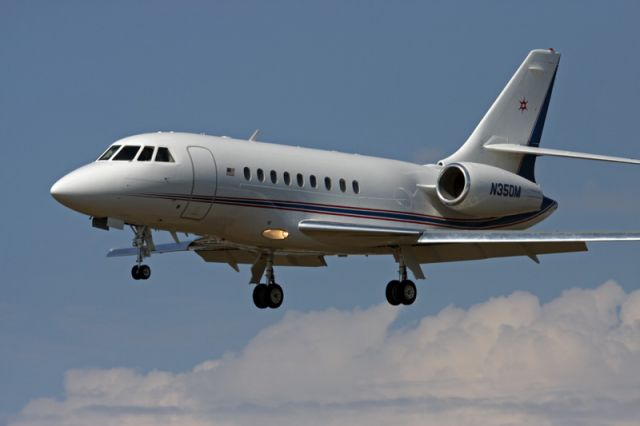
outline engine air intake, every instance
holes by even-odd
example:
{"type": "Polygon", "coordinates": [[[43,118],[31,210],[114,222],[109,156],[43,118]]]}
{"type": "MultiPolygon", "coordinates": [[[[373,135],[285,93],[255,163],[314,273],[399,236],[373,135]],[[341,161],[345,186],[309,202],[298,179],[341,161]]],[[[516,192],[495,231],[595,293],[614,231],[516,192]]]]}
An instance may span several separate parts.
{"type": "Polygon", "coordinates": [[[445,168],[440,175],[437,186],[437,192],[442,202],[448,205],[454,205],[461,201],[464,197],[469,188],[469,178],[465,169],[459,165],[453,164],[445,168]]]}
{"type": "Polygon", "coordinates": [[[471,216],[483,217],[488,216],[495,217],[535,211],[540,208],[543,198],[542,192],[537,184],[511,172],[490,165],[468,162],[462,163],[451,163],[443,168],[437,180],[436,191],[439,199],[444,206],[461,213],[471,216]]]}

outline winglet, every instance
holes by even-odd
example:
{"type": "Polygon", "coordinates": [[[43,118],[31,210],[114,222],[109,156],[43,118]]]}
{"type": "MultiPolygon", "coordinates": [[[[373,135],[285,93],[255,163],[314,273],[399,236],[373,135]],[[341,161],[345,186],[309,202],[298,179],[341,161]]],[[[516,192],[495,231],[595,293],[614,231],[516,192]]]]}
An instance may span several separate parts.
{"type": "Polygon", "coordinates": [[[259,136],[260,130],[261,129],[256,129],[252,134],[248,140],[252,142],[256,141],[258,134],[259,136]]]}

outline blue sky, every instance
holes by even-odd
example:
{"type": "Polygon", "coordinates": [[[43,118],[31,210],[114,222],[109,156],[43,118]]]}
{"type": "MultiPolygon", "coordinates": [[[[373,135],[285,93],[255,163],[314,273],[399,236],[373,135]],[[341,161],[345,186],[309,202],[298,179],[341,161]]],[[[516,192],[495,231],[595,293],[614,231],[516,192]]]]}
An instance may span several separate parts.
{"type": "MultiPolygon", "coordinates": [[[[277,274],[287,293],[283,310],[258,312],[251,303],[247,267],[238,275],[227,266],[207,264],[189,253],[152,257],[153,278],[146,282],[134,282],[129,278],[130,259],[105,259],[108,248],[129,246],[130,233],[92,229],[88,219],[57,204],[49,195],[50,184],[68,171],[94,159],[112,141],[131,134],[167,129],[247,138],[258,127],[264,141],[381,156],[419,162],[434,162],[455,150],[464,141],[530,49],[554,47],[563,54],[542,142],[542,146],[640,158],[637,130],[640,91],[637,23],[640,7],[636,2],[452,2],[160,1],[4,1],[0,3],[0,133],[5,160],[0,172],[4,202],[0,220],[4,242],[0,291],[0,423],[20,420],[19,413],[28,402],[42,397],[65,399],[64,373],[76,369],[130,368],[141,374],[156,370],[172,373],[187,371],[202,362],[246,350],[261,332],[288,322],[287,312],[345,312],[357,317],[358,307],[374,314],[384,300],[384,284],[395,275],[396,266],[387,258],[329,259],[329,269],[280,269],[277,274]]],[[[463,309],[521,289],[538,297],[543,304],[556,299],[568,288],[595,288],[612,279],[628,294],[638,289],[638,244],[594,245],[590,253],[543,257],[539,266],[526,258],[425,266],[428,281],[419,284],[418,302],[410,308],[402,308],[388,325],[392,331],[410,329],[451,304],[463,309]]],[[[638,230],[640,167],[554,159],[540,159],[536,175],[547,195],[558,201],[561,208],[538,228],[553,230],[638,230]]]]}

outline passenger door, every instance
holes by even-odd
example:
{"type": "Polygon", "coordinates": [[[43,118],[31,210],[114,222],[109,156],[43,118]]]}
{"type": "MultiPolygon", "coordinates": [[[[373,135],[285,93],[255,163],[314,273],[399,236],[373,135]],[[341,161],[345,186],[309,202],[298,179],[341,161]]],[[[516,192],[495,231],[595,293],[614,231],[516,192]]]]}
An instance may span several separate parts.
{"type": "Polygon", "coordinates": [[[192,166],[193,176],[191,197],[187,205],[182,214],[183,218],[195,220],[200,220],[204,219],[211,209],[215,198],[217,183],[217,168],[213,155],[208,149],[197,146],[191,146],[187,148],[192,166]]]}

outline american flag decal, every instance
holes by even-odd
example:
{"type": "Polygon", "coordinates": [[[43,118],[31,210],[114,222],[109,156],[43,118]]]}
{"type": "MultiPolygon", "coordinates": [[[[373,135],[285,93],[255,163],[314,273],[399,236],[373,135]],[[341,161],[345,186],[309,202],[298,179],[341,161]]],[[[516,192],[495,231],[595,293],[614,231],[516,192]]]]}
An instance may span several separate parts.
{"type": "Polygon", "coordinates": [[[226,168],[226,175],[229,176],[235,176],[235,168],[226,168]]]}

